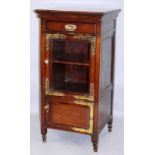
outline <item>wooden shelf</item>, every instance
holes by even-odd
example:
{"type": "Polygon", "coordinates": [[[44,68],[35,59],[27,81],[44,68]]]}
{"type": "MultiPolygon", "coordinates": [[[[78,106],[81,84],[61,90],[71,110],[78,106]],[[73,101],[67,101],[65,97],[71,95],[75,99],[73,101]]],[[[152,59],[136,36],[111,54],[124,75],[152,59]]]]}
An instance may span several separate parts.
{"type": "Polygon", "coordinates": [[[89,62],[88,58],[86,58],[82,56],[76,55],[72,55],[68,54],[67,56],[67,54],[65,55],[58,56],[51,61],[54,63],[67,64],[76,65],[89,66],[89,62]]]}
{"type": "Polygon", "coordinates": [[[55,63],[64,64],[77,65],[85,66],[89,66],[89,63],[82,63],[78,62],[64,61],[55,60],[51,62],[55,63]]]}

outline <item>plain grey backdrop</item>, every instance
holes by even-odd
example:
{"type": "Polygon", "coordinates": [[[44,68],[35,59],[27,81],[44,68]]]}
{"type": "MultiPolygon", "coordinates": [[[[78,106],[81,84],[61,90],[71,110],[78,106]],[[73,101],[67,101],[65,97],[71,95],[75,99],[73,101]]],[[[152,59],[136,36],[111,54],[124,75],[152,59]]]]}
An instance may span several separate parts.
{"type": "Polygon", "coordinates": [[[46,154],[46,155],[50,154],[57,155],[71,155],[75,154],[79,155],[94,154],[93,151],[89,136],[53,130],[49,130],[47,136],[49,137],[46,144],[41,143],[41,139],[39,121],[39,21],[35,14],[32,10],[39,9],[43,9],[66,10],[89,11],[103,11],[109,9],[116,9],[118,8],[122,10],[117,20],[116,45],[116,54],[115,85],[114,108],[114,125],[112,133],[107,133],[106,127],[101,134],[100,138],[99,147],[99,151],[95,154],[114,155],[123,155],[123,148],[124,144],[123,140],[124,130],[123,126],[124,120],[124,106],[123,108],[124,102],[124,67],[123,69],[124,64],[124,60],[123,31],[124,33],[123,26],[124,21],[123,10],[123,0],[78,0],[74,1],[70,0],[31,0],[30,27],[30,41],[31,45],[30,54],[30,89],[31,95],[30,93],[31,123],[31,155],[42,155],[46,154]]]}

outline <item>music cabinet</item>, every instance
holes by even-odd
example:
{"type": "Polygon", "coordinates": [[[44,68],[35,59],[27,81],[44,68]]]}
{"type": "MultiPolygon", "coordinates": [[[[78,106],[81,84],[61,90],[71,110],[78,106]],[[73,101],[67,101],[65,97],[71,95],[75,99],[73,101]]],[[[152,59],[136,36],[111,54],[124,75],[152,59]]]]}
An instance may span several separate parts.
{"type": "Polygon", "coordinates": [[[107,124],[109,132],[112,132],[113,112],[114,79],[115,48],[116,19],[120,10],[116,10],[104,12],[83,12],[65,11],[43,10],[35,10],[35,11],[40,19],[40,95],[41,131],[43,142],[46,142],[47,128],[57,129],[74,132],[90,135],[93,145],[94,151],[97,152],[98,144],[99,134],[107,124]]]}

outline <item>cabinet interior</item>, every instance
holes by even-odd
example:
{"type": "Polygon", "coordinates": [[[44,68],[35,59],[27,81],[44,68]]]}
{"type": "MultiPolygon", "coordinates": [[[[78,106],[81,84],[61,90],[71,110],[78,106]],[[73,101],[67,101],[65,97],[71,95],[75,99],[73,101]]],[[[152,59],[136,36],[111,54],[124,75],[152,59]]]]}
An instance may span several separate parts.
{"type": "Polygon", "coordinates": [[[52,90],[61,91],[85,93],[89,93],[89,66],[90,54],[89,56],[90,50],[90,43],[87,41],[67,40],[62,40],[54,39],[56,40],[51,40],[51,52],[50,59],[52,60],[51,67],[51,85],[50,85],[52,90]]]}

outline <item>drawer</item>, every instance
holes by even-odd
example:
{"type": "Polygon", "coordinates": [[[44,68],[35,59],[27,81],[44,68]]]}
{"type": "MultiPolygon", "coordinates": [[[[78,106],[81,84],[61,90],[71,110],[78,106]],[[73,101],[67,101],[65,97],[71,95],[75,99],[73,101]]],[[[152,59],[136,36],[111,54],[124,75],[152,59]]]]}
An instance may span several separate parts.
{"type": "Polygon", "coordinates": [[[65,32],[69,32],[84,33],[96,33],[96,25],[92,23],[80,23],[64,22],[57,22],[47,21],[46,24],[46,29],[50,31],[65,32]]]}
{"type": "Polygon", "coordinates": [[[49,126],[56,125],[69,127],[71,129],[74,127],[88,129],[90,126],[89,121],[90,123],[90,107],[88,106],[80,105],[72,103],[65,103],[61,102],[57,103],[58,102],[52,103],[54,102],[50,103],[49,104],[49,108],[46,117],[47,117],[46,119],[47,123],[49,126]]]}

